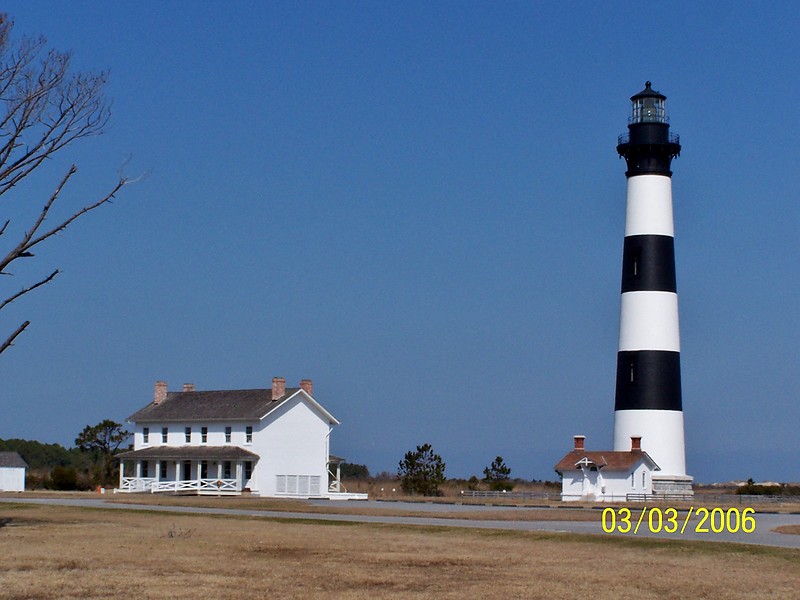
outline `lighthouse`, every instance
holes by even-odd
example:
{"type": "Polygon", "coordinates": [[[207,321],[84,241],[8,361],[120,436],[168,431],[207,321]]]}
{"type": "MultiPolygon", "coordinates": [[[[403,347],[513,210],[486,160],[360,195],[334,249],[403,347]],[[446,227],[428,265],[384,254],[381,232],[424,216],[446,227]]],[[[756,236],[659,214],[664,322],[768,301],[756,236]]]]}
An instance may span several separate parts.
{"type": "Polygon", "coordinates": [[[627,133],[619,136],[617,150],[627,163],[627,198],[621,285],[620,328],[616,380],[614,435],[614,451],[629,450],[631,438],[641,438],[641,449],[649,454],[660,469],[653,477],[653,492],[690,494],[692,478],[686,475],[680,365],[680,343],[675,261],[671,174],[671,161],[680,154],[679,137],[670,131],[664,95],[652,89],[649,80],[642,91],[631,97],[632,110],[627,133]]]}

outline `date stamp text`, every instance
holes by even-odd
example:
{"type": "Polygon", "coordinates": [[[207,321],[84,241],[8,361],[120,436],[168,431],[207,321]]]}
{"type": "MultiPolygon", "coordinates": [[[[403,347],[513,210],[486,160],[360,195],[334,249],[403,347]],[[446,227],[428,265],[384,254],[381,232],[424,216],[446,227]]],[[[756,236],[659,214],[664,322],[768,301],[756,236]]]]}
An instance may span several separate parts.
{"type": "Polygon", "coordinates": [[[643,507],[638,516],[627,507],[617,508],[604,508],[602,515],[602,528],[605,533],[637,534],[640,530],[652,533],[676,533],[683,534],[687,531],[698,533],[735,533],[739,532],[752,533],[756,530],[755,510],[751,508],[721,508],[691,507],[683,512],[675,508],[643,507]],[[690,524],[690,520],[694,516],[697,521],[690,524]]]}

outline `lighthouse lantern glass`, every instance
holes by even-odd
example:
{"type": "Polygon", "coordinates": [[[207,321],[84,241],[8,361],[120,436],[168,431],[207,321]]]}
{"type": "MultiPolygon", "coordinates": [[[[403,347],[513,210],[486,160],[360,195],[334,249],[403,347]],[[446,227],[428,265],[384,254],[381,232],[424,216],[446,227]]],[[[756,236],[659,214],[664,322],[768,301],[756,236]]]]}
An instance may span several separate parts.
{"type": "Polygon", "coordinates": [[[664,100],[656,97],[645,97],[643,98],[636,98],[633,102],[633,110],[631,123],[666,123],[666,114],[664,100]]]}

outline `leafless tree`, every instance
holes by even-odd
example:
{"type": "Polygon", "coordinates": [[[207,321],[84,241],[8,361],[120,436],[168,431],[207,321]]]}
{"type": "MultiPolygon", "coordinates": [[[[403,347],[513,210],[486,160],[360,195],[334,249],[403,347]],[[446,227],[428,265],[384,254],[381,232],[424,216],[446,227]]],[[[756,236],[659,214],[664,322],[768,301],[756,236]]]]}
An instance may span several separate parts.
{"type": "MultiPolygon", "coordinates": [[[[102,133],[110,117],[109,105],[103,95],[106,73],[70,72],[71,53],[47,49],[45,37],[12,39],[13,20],[0,12],[0,212],[10,197],[2,197],[47,160],[76,140],[102,133]]],[[[12,220],[0,218],[0,276],[11,276],[10,266],[19,259],[32,257],[34,248],[64,230],[78,218],[110,201],[129,180],[121,174],[111,190],[95,199],[53,226],[44,225],[64,187],[77,170],[73,163],[57,184],[30,225],[23,224],[24,234],[13,239],[8,228],[12,220]]],[[[0,310],[26,294],[50,282],[60,273],[56,270],[25,285],[3,300],[0,294],[0,310]]],[[[8,349],[29,324],[26,319],[0,345],[0,353],[8,349]]]]}

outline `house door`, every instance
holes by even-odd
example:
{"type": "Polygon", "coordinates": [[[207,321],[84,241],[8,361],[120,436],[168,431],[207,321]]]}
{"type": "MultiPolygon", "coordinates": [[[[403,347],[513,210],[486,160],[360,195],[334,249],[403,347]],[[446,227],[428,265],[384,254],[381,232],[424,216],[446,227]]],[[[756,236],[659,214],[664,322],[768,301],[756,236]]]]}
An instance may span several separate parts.
{"type": "Polygon", "coordinates": [[[191,465],[192,467],[191,461],[184,461],[182,469],[182,479],[185,481],[191,480],[191,465]]]}
{"type": "Polygon", "coordinates": [[[252,461],[244,461],[242,467],[242,488],[248,487],[247,485],[252,476],[253,465],[252,461]]]}

